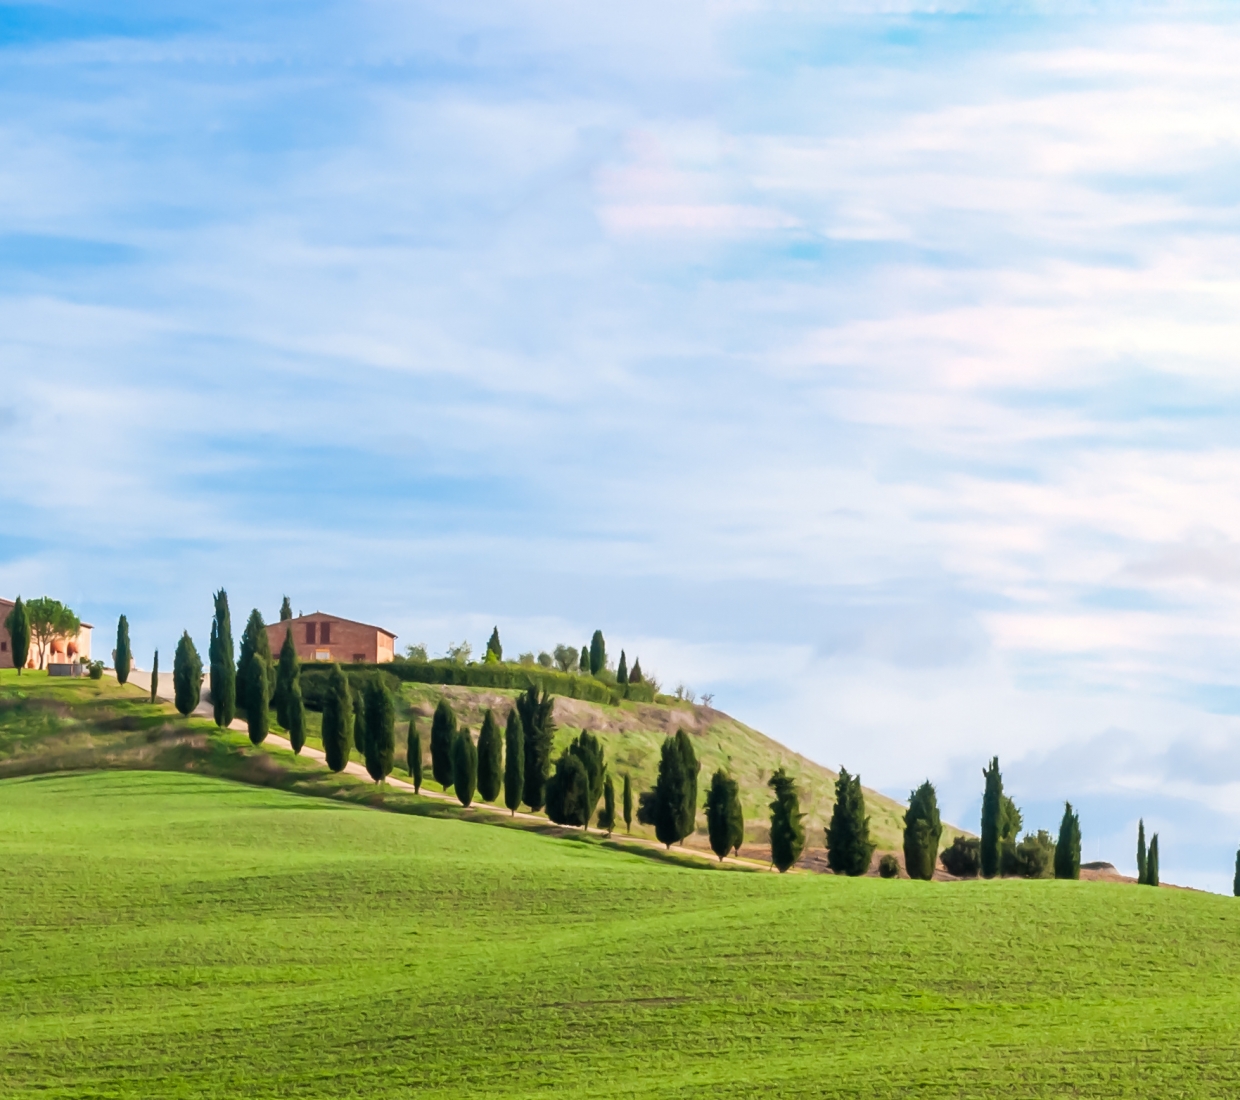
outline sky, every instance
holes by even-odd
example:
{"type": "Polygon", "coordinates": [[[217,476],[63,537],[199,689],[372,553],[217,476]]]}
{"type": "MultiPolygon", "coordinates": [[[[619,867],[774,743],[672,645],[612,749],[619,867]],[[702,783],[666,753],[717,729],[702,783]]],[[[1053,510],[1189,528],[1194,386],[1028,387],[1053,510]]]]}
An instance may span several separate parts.
{"type": "Polygon", "coordinates": [[[214,588],[274,619],[280,602],[381,624],[436,654],[464,638],[478,651],[497,624],[507,653],[586,643],[595,627],[670,688],[681,683],[788,746],[899,798],[929,777],[948,820],[977,829],[984,763],[995,754],[1028,828],[1056,831],[1065,799],[1081,811],[1084,855],[1133,871],[1137,818],[1159,833],[1164,880],[1230,892],[1240,820],[1240,17],[1224,6],[1173,4],[770,4],[732,0],[637,0],[611,9],[559,1],[301,3],[0,3],[0,595],[55,595],[93,623],[102,654],[123,611],[141,667],[188,629],[205,653],[214,588]]]}

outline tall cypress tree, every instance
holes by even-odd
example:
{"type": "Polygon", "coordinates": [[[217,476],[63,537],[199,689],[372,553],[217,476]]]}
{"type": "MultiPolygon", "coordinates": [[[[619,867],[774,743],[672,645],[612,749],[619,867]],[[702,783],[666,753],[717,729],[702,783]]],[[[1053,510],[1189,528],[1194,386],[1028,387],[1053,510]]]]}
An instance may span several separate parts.
{"type": "Polygon", "coordinates": [[[493,802],[499,795],[503,781],[502,752],[503,748],[502,739],[492,710],[488,708],[484,716],[477,745],[478,764],[477,787],[480,798],[488,802],[493,802]]]}
{"type": "Polygon", "coordinates": [[[598,828],[605,830],[606,834],[610,837],[614,829],[616,820],[616,805],[614,784],[610,771],[605,774],[603,789],[603,808],[600,812],[597,820],[598,828]]]}
{"type": "Polygon", "coordinates": [[[589,653],[589,666],[591,674],[597,676],[606,666],[606,650],[604,638],[601,630],[596,630],[592,636],[589,653]]]}
{"type": "Polygon", "coordinates": [[[928,780],[910,794],[909,808],[905,815],[903,843],[906,869],[909,877],[928,881],[932,879],[937,861],[942,829],[935,788],[928,780]]]}
{"type": "Polygon", "coordinates": [[[829,825],[826,831],[827,858],[828,864],[834,873],[852,876],[864,875],[868,870],[875,845],[869,833],[869,819],[865,812],[865,804],[859,775],[852,776],[841,766],[835,787],[835,803],[829,825]]]}
{"type": "Polygon", "coordinates": [[[496,661],[502,661],[502,644],[501,644],[497,626],[495,626],[486,646],[486,650],[487,654],[494,653],[496,661]]]}
{"type": "Polygon", "coordinates": [[[13,661],[19,677],[28,662],[31,637],[31,628],[29,616],[20,594],[4,623],[9,634],[13,661]]]}
{"type": "Polygon", "coordinates": [[[287,704],[289,740],[295,755],[299,755],[305,741],[305,708],[299,678],[296,678],[290,690],[287,704]]]}
{"type": "Polygon", "coordinates": [[[1139,819],[1137,854],[1137,884],[1146,884],[1147,878],[1147,854],[1145,833],[1143,819],[1139,819]]]}
{"type": "Polygon", "coordinates": [[[251,742],[256,746],[264,741],[268,732],[268,724],[269,716],[266,701],[268,694],[267,667],[260,653],[255,652],[250,655],[248,663],[243,669],[246,686],[245,692],[248,704],[246,711],[247,728],[251,742]]]}
{"type": "Polygon", "coordinates": [[[370,776],[377,784],[383,782],[392,770],[395,751],[395,707],[393,697],[383,681],[376,675],[367,683],[364,696],[365,716],[365,765],[370,776]]]}
{"type": "MultiPolygon", "coordinates": [[[[257,652],[261,657],[265,666],[265,681],[269,692],[274,685],[274,663],[263,617],[256,607],[250,614],[242,638],[237,669],[244,669],[251,655],[257,652]]],[[[242,679],[237,696],[237,705],[249,708],[250,700],[244,696],[246,685],[242,679]]],[[[269,700],[263,700],[265,705],[269,700]]]]}
{"type": "Polygon", "coordinates": [[[690,789],[685,756],[681,748],[678,735],[666,737],[662,745],[657,779],[651,800],[651,811],[657,839],[669,848],[674,843],[679,843],[690,832],[685,827],[685,815],[684,808],[690,789]]]}
{"type": "Polygon", "coordinates": [[[568,751],[580,759],[585,770],[588,783],[586,805],[587,810],[584,824],[588,827],[602,795],[603,780],[606,772],[605,753],[599,738],[584,729],[580,736],[572,742],[568,751]]]}
{"type": "Polygon", "coordinates": [[[590,649],[588,645],[582,647],[579,659],[579,668],[582,674],[590,674],[590,649]]]}
{"type": "Polygon", "coordinates": [[[988,768],[983,769],[985,785],[982,807],[980,853],[982,876],[992,878],[999,872],[1001,843],[1001,805],[1003,794],[1002,778],[997,757],[995,755],[988,768]]]}
{"type": "Polygon", "coordinates": [[[1079,818],[1069,802],[1065,802],[1065,809],[1061,824],[1054,857],[1054,874],[1057,879],[1078,880],[1080,875],[1081,836],[1079,818]]]}
{"type": "Polygon", "coordinates": [[[1146,884],[1157,887],[1160,883],[1159,870],[1159,833],[1154,833],[1150,840],[1147,859],[1146,876],[1146,884]]]}
{"type": "Polygon", "coordinates": [[[430,750],[433,779],[445,790],[453,785],[452,758],[452,745],[457,734],[457,722],[455,714],[446,698],[441,698],[433,715],[430,739],[430,750]]]}
{"type": "Polygon", "coordinates": [[[617,670],[616,678],[618,684],[625,685],[628,683],[628,671],[625,651],[622,650],[617,670]]]}
{"type": "Polygon", "coordinates": [[[476,748],[468,728],[462,728],[452,743],[451,757],[453,784],[456,795],[463,806],[468,807],[472,802],[476,783],[478,760],[476,748]]]}
{"type": "Polygon", "coordinates": [[[561,825],[587,827],[589,817],[589,776],[581,757],[566,749],[556,763],[554,772],[546,784],[546,812],[550,820],[561,825]]]}
{"type": "Polygon", "coordinates": [[[738,847],[743,837],[743,820],[739,798],[739,784],[721,768],[714,773],[706,798],[705,809],[710,846],[721,861],[732,848],[738,847]]]}
{"type": "Polygon", "coordinates": [[[200,657],[192,640],[186,630],[178,643],[174,657],[173,675],[175,704],[178,711],[184,716],[188,716],[197,706],[201,696],[202,674],[202,665],[200,657]]]}
{"type": "Polygon", "coordinates": [[[365,706],[363,696],[350,678],[350,691],[353,715],[353,746],[363,764],[365,763],[366,739],[365,706]]]}
{"type": "Polygon", "coordinates": [[[158,693],[159,661],[158,648],[154,652],[150,689],[150,700],[151,704],[157,703],[158,693]]]}
{"type": "Polygon", "coordinates": [[[623,817],[627,833],[631,835],[631,825],[633,817],[633,806],[631,776],[626,772],[624,778],[622,797],[622,803],[623,817]]]}
{"type": "Polygon", "coordinates": [[[640,664],[640,658],[635,660],[633,667],[628,674],[628,682],[631,684],[643,683],[643,677],[640,664]]]}
{"type": "Polygon", "coordinates": [[[279,615],[279,621],[283,622],[291,620],[294,616],[292,611],[290,598],[286,594],[283,598],[279,615]]]}
{"type": "Polygon", "coordinates": [[[524,783],[523,800],[535,813],[543,808],[546,798],[546,784],[550,769],[555,727],[552,717],[553,699],[545,691],[540,695],[536,687],[531,685],[526,692],[517,698],[516,707],[521,719],[524,736],[524,783]]]}
{"type": "Polygon", "coordinates": [[[698,790],[698,775],[700,768],[690,737],[683,729],[678,729],[675,739],[681,757],[685,784],[680,809],[679,827],[681,839],[695,832],[698,790]]]}
{"type": "Polygon", "coordinates": [[[1240,851],[1238,849],[1236,857],[1236,865],[1235,874],[1233,882],[1233,896],[1240,897],[1240,851]]]}
{"type": "Polygon", "coordinates": [[[338,663],[334,662],[328,675],[322,714],[322,741],[327,763],[332,772],[341,772],[348,762],[353,730],[353,706],[348,681],[338,663]]]}
{"type": "Polygon", "coordinates": [[[274,695],[274,701],[279,724],[286,729],[290,729],[290,712],[291,698],[295,684],[299,692],[300,665],[290,627],[286,632],[285,640],[282,645],[276,671],[276,685],[274,695]]]}
{"type": "Polygon", "coordinates": [[[219,728],[227,728],[235,718],[237,705],[237,682],[228,598],[225,590],[221,589],[213,595],[214,613],[209,644],[210,690],[212,695],[214,720],[219,728]]]}
{"type": "Polygon", "coordinates": [[[524,731],[520,715],[515,707],[509,713],[506,725],[505,742],[504,795],[505,806],[510,809],[510,815],[515,816],[515,811],[519,806],[524,796],[524,764],[525,760],[524,731]]]}
{"type": "Polygon", "coordinates": [[[420,787],[422,780],[422,771],[423,767],[421,737],[415,719],[411,717],[407,741],[407,770],[414,783],[416,794],[420,793],[420,787]]]}
{"type": "Polygon", "coordinates": [[[132,658],[127,617],[122,614],[118,619],[116,650],[114,661],[115,672],[118,683],[122,685],[127,683],[132,665],[132,658]]]}
{"type": "Polygon", "coordinates": [[[776,796],[770,804],[770,839],[773,863],[782,874],[796,863],[804,849],[805,835],[802,820],[805,815],[799,811],[799,799],[793,779],[787,775],[782,765],[771,777],[768,784],[776,796]]]}

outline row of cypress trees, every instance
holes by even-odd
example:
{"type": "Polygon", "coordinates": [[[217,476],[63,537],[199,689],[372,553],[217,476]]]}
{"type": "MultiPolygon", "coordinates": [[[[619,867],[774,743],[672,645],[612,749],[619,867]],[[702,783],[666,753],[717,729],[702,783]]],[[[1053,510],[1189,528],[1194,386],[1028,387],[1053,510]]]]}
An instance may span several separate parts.
{"type": "MultiPolygon", "coordinates": [[[[1009,856],[1022,822],[1020,812],[1005,794],[997,755],[982,771],[985,783],[982,808],[980,851],[980,869],[983,877],[991,878],[1002,872],[1005,850],[1009,856]]],[[[1079,816],[1068,801],[1065,806],[1053,855],[1053,874],[1058,879],[1080,879],[1081,835],[1079,816]]]]}
{"type": "Polygon", "coordinates": [[[1143,819],[1140,819],[1138,829],[1137,858],[1138,884],[1158,886],[1160,882],[1159,867],[1159,838],[1157,832],[1151,837],[1147,849],[1143,819]]]}

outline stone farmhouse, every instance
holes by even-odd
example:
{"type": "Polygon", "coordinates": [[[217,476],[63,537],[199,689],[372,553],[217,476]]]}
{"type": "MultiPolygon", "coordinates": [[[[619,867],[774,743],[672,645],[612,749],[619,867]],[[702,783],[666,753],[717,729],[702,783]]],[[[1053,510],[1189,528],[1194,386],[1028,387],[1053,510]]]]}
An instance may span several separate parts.
{"type": "MultiPolygon", "coordinates": [[[[58,637],[51,642],[46,659],[48,664],[81,661],[85,662],[91,660],[91,645],[92,625],[83,622],[76,637],[58,637]]],[[[4,623],[15,605],[15,601],[0,598],[0,668],[14,668],[10,636],[4,623]]],[[[33,639],[25,668],[38,668],[39,655],[33,639]]]]}
{"type": "Polygon", "coordinates": [[[299,659],[304,662],[318,661],[348,663],[377,663],[392,662],[395,654],[394,646],[396,635],[384,629],[316,611],[310,614],[268,625],[266,629],[272,653],[277,659],[287,633],[290,629],[299,659]]]}

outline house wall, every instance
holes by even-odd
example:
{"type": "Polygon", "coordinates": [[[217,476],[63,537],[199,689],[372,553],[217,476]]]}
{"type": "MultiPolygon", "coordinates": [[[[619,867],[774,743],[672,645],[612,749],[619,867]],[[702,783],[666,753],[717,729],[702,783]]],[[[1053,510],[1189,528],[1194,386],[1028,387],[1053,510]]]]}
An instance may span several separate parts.
{"type": "Polygon", "coordinates": [[[284,642],[287,631],[291,628],[294,643],[299,659],[304,662],[377,663],[393,661],[395,636],[379,628],[334,616],[317,612],[266,627],[273,655],[277,657],[284,642]],[[322,640],[326,623],[328,640],[322,640]],[[313,643],[310,639],[309,627],[313,627],[313,643]]]}
{"type": "MultiPolygon", "coordinates": [[[[75,659],[90,660],[92,627],[87,624],[83,624],[76,638],[60,638],[52,641],[47,659],[50,662],[63,662],[75,659]]],[[[0,668],[14,668],[11,641],[8,631],[3,625],[14,606],[14,601],[0,599],[0,668]]],[[[38,654],[32,641],[26,668],[38,668],[38,654]]]]}

